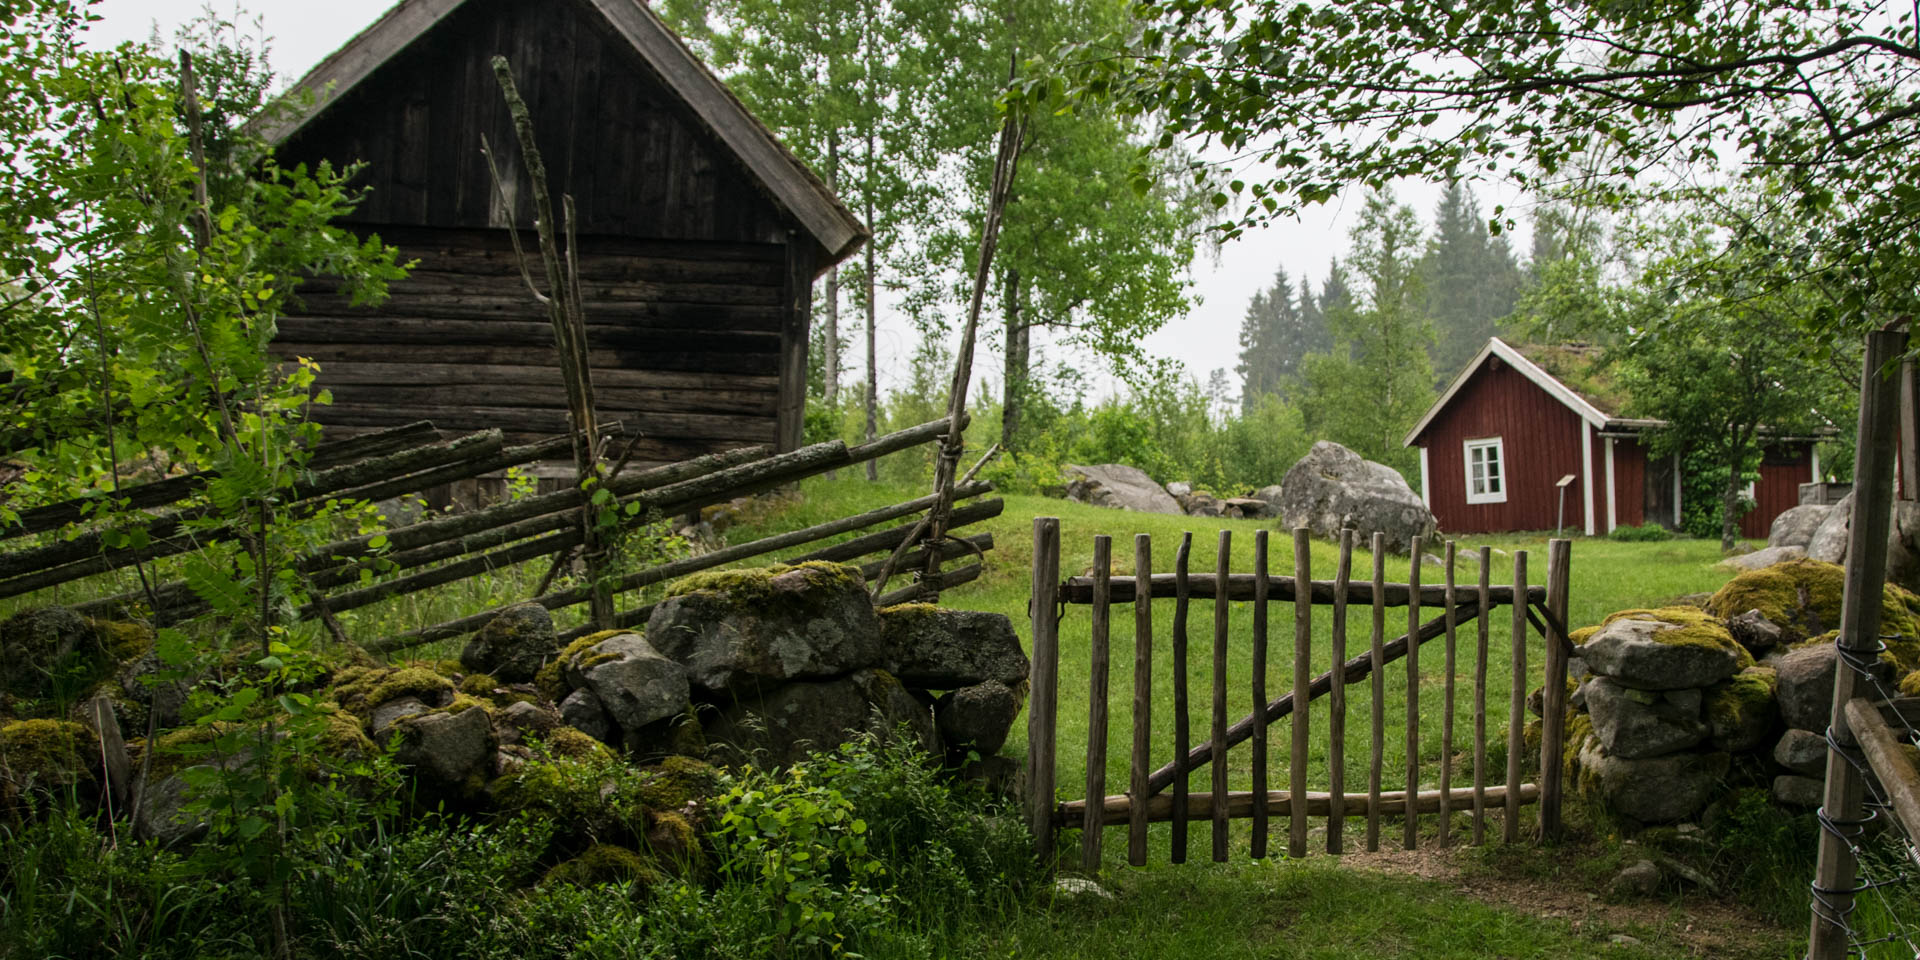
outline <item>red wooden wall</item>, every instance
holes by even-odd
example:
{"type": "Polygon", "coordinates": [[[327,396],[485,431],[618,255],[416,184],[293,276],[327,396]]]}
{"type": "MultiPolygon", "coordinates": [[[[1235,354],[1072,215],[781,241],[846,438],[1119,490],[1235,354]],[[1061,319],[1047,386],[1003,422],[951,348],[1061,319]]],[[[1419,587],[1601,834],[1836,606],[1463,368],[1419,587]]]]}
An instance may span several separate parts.
{"type": "MultiPolygon", "coordinates": [[[[1428,494],[1441,531],[1457,533],[1550,530],[1554,527],[1558,491],[1553,484],[1564,474],[1581,474],[1580,417],[1495,356],[1469,381],[1415,442],[1427,448],[1428,494]],[[1498,436],[1502,438],[1508,497],[1504,503],[1471,505],[1466,502],[1464,441],[1498,436]]],[[[1567,489],[1565,523],[1569,531],[1583,531],[1585,514],[1581,483],[1577,480],[1567,489]]],[[[1593,463],[1596,475],[1603,469],[1603,451],[1596,436],[1593,463]]],[[[1596,476],[1595,502],[1605,508],[1596,476]]]]}
{"type": "MultiPolygon", "coordinates": [[[[1645,485],[1647,473],[1647,461],[1646,450],[1637,440],[1616,438],[1612,441],[1614,448],[1615,520],[1618,526],[1639,526],[1646,522],[1645,507],[1645,485]]],[[[1596,527],[1596,532],[1604,533],[1605,503],[1603,498],[1600,503],[1602,525],[1596,527]]],[[[1604,488],[1598,492],[1604,497],[1604,488]]]]}
{"type": "Polygon", "coordinates": [[[1758,539],[1767,537],[1773,522],[1784,511],[1799,504],[1799,484],[1812,482],[1811,446],[1805,442],[1766,448],[1755,487],[1755,507],[1740,520],[1740,532],[1743,537],[1758,539]]]}

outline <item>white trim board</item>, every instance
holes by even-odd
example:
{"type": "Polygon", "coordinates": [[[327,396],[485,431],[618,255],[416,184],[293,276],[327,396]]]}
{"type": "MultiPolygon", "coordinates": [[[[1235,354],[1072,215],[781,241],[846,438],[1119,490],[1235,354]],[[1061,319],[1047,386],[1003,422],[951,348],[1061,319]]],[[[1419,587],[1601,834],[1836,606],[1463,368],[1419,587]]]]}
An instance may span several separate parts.
{"type": "Polygon", "coordinates": [[[1617,509],[1616,505],[1617,489],[1615,467],[1615,439],[1610,437],[1605,439],[1604,454],[1604,461],[1606,492],[1606,531],[1610,534],[1617,526],[1617,509]]]}
{"type": "Polygon", "coordinates": [[[1432,508],[1432,501],[1430,491],[1430,478],[1429,451],[1427,447],[1423,446],[1419,448],[1420,454],[1420,462],[1421,480],[1420,493],[1423,504],[1430,512],[1432,508]]]}
{"type": "Polygon", "coordinates": [[[1584,419],[1581,424],[1580,437],[1582,465],[1581,478],[1583,509],[1583,528],[1586,535],[1591,536],[1596,535],[1595,494],[1591,481],[1593,466],[1592,462],[1591,425],[1584,419]]]}
{"type": "Polygon", "coordinates": [[[1498,337],[1492,337],[1454,379],[1444,392],[1405,436],[1402,446],[1410,446],[1490,357],[1498,357],[1571,410],[1594,429],[1605,428],[1613,420],[1606,414],[1498,337]]]}

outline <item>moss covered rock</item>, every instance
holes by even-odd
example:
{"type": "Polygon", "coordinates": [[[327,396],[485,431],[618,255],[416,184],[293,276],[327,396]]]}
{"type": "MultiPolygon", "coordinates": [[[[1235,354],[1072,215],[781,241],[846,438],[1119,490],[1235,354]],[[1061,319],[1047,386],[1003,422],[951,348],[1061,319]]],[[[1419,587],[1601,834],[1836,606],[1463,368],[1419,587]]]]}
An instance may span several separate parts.
{"type": "MultiPolygon", "coordinates": [[[[1723,620],[1754,610],[1782,629],[1782,642],[1790,644],[1834,630],[1839,626],[1844,587],[1844,567],[1809,559],[1782,563],[1736,576],[1711,597],[1709,608],[1723,620]]],[[[1889,583],[1882,596],[1882,633],[1896,637],[1887,641],[1890,652],[1907,669],[1920,668],[1920,596],[1889,583]]]]}
{"type": "Polygon", "coordinates": [[[1753,656],[1737,643],[1719,621],[1701,611],[1686,607],[1670,607],[1651,610],[1627,610],[1610,615],[1580,649],[1582,658],[1595,674],[1610,678],[1627,687],[1648,690],[1667,690],[1709,687],[1754,664],[1753,656]]]}
{"type": "Polygon", "coordinates": [[[1731,766],[1731,756],[1723,752],[1685,752],[1641,759],[1610,757],[1596,739],[1588,740],[1578,758],[1578,787],[1583,795],[1614,813],[1647,823],[1671,822],[1689,818],[1703,809],[1716,793],[1731,766]]]}
{"type": "Polygon", "coordinates": [[[724,786],[720,771],[709,763],[690,757],[677,756],[666,758],[658,764],[643,770],[638,796],[648,809],[656,811],[682,811],[718,795],[724,786]]]}
{"type": "Polygon", "coordinates": [[[631,885],[638,893],[659,882],[659,874],[646,859],[634,851],[608,844],[594,844],[577,856],[550,869],[541,880],[541,885],[568,884],[585,887],[613,884],[631,885]]]}
{"type": "Polygon", "coordinates": [[[64,720],[30,719],[0,725],[0,807],[15,808],[28,796],[51,798],[77,788],[90,797],[100,786],[98,764],[99,740],[85,724],[64,720]]]}
{"type": "Polygon", "coordinates": [[[1706,716],[1710,729],[1710,743],[1715,749],[1738,753],[1755,750],[1764,745],[1778,724],[1778,710],[1775,699],[1778,683],[1777,672],[1767,667],[1758,666],[1749,668],[1707,691],[1705,704],[1706,716]]]}
{"type": "Polygon", "coordinates": [[[1915,670],[1908,673],[1898,681],[1898,692],[1905,697],[1920,697],[1920,670],[1915,670]]]}
{"type": "Polygon", "coordinates": [[[1700,689],[1650,690],[1632,688],[1604,675],[1589,681],[1585,700],[1594,732],[1602,748],[1611,756],[1627,759],[1642,759],[1671,753],[1694,746],[1707,738],[1710,729],[1703,717],[1703,697],[1700,689]]]}
{"type": "Polygon", "coordinates": [[[906,604],[878,610],[886,653],[880,665],[910,686],[921,689],[952,690],[993,681],[1015,688],[1026,680],[1030,664],[1008,616],[974,611],[950,610],[927,604],[906,604]]]}
{"type": "Polygon", "coordinates": [[[793,680],[816,680],[837,677],[882,662],[881,628],[857,568],[811,562],[800,566],[703,574],[675,583],[651,615],[645,637],[658,652],[686,667],[689,681],[699,690],[724,697],[753,693],[793,680]]]}
{"type": "Polygon", "coordinates": [[[742,761],[765,767],[787,766],[814,752],[828,751],[865,733],[889,739],[902,724],[927,753],[940,755],[931,710],[883,671],[865,670],[833,681],[789,683],[762,695],[746,695],[724,709],[705,729],[708,740],[729,746],[742,761]]]}
{"type": "Polygon", "coordinates": [[[559,646],[551,614],[538,603],[528,602],[506,607],[474,635],[462,651],[459,662],[469,671],[490,674],[509,683],[533,681],[539,670],[557,654],[559,646]]]}
{"type": "Polygon", "coordinates": [[[151,646],[153,636],[150,630],[136,625],[91,620],[66,607],[53,606],[24,611],[0,624],[0,693],[18,699],[52,698],[73,701],[111,675],[121,662],[140,656],[151,646]]]}
{"type": "Polygon", "coordinates": [[[443,706],[451,702],[456,693],[455,685],[449,678],[427,666],[415,664],[392,668],[354,666],[343,669],[335,675],[332,697],[343,708],[352,713],[367,715],[377,706],[409,697],[415,698],[430,707],[443,706]]]}

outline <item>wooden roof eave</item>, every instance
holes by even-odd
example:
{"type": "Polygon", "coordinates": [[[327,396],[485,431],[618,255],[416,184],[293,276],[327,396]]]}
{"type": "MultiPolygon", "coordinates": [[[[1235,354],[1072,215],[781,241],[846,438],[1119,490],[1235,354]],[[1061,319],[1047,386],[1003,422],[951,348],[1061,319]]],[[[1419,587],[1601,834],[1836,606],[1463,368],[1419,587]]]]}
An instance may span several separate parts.
{"type": "Polygon", "coordinates": [[[1466,384],[1490,358],[1497,357],[1506,362],[1524,377],[1567,407],[1597,430],[1606,429],[1609,423],[1626,424],[1634,422],[1611,417],[1498,337],[1492,337],[1454,379],[1443,393],[1404,437],[1403,447],[1412,446],[1466,384]]]}
{"type": "MultiPolygon", "coordinates": [[[[809,235],[823,256],[816,265],[818,273],[844,260],[871,238],[871,232],[816,175],[778,140],[642,0],[587,0],[687,106],[703,126],[729,150],[778,207],[809,235]]],[[[246,124],[247,131],[276,146],[322,114],[326,109],[459,7],[467,0],[403,0],[317,65],[281,99],[246,124]]]]}

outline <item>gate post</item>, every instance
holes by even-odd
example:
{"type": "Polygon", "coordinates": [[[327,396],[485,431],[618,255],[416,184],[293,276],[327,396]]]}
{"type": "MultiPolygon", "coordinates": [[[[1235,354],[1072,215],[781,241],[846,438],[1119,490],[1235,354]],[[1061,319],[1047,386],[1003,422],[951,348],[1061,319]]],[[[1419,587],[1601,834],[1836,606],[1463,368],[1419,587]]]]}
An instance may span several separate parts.
{"type": "Polygon", "coordinates": [[[1546,606],[1545,669],[1542,711],[1542,742],[1540,764],[1539,828],[1542,841],[1559,840],[1563,831],[1562,819],[1566,694],[1570,642],[1566,634],[1569,601],[1571,541],[1567,539],[1549,540],[1546,606]]]}
{"type": "Polygon", "coordinates": [[[1844,711],[1855,690],[1855,668],[1850,660],[1871,660],[1880,645],[1881,602],[1886,570],[1886,545],[1892,510],[1896,415],[1901,384],[1882,375],[1889,363],[1906,352],[1909,335],[1903,330],[1880,329],[1868,334],[1864,356],[1856,449],[1854,512],[1850,527],[1830,726],[1824,796],[1820,810],[1822,825],[1814,884],[1808,957],[1814,960],[1837,960],[1851,953],[1845,919],[1853,906],[1858,866],[1850,843],[1863,827],[1863,780],[1844,751],[1858,749],[1844,711]]]}
{"type": "Polygon", "coordinates": [[[1031,663],[1029,680],[1027,781],[1028,821],[1035,840],[1035,854],[1044,861],[1051,861],[1055,846],[1054,808],[1055,804],[1058,659],[1058,599],[1060,556],[1060,529],[1058,517],[1036,517],[1033,526],[1032,586],[1030,595],[1031,663]]]}

